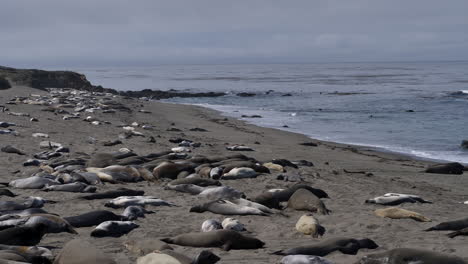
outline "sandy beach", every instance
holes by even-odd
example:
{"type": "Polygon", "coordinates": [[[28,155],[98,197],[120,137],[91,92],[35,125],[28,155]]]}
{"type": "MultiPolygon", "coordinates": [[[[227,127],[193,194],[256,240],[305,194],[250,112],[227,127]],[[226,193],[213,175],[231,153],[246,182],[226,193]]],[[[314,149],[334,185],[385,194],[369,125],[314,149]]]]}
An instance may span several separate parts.
{"type": "MultiPolygon", "coordinates": [[[[39,143],[45,139],[32,137],[32,133],[45,133],[49,135],[48,140],[60,143],[71,149],[64,158],[113,152],[125,147],[140,156],[168,150],[178,145],[168,141],[173,138],[182,138],[201,143],[201,147],[193,148],[189,155],[221,156],[234,153],[225,150],[228,145],[239,144],[251,147],[254,151],[238,152],[262,162],[268,162],[273,159],[306,160],[314,163],[312,167],[301,166],[297,169],[286,167],[287,172],[296,172],[303,176],[306,183],[327,192],[331,199],[321,199],[332,212],[328,215],[314,215],[327,230],[322,238],[315,238],[298,233],[295,228],[296,222],[305,212],[287,209],[282,213],[269,216],[236,216],[251,234],[266,243],[263,249],[224,251],[218,248],[209,248],[221,258],[220,263],[279,263],[281,256],[271,254],[272,252],[312,243],[335,237],[370,238],[380,246],[376,249],[361,249],[357,255],[346,255],[336,251],[325,258],[335,263],[354,263],[365,255],[400,247],[417,248],[455,255],[468,260],[467,237],[447,238],[446,231],[436,232],[422,231],[441,222],[465,218],[467,205],[459,203],[468,200],[466,172],[461,175],[430,174],[423,171],[431,162],[412,159],[406,156],[379,152],[363,147],[339,144],[314,140],[300,134],[255,126],[235,119],[222,116],[216,111],[196,106],[173,104],[118,97],[113,98],[133,110],[128,112],[103,113],[99,111],[92,113],[83,113],[78,119],[62,120],[63,115],[40,110],[46,106],[26,104],[5,104],[15,96],[46,95],[46,91],[18,86],[0,92],[0,105],[6,106],[10,111],[0,112],[0,121],[16,123],[14,129],[19,135],[0,135],[0,146],[11,145],[25,152],[24,156],[0,152],[0,183],[27,177],[38,171],[39,167],[24,167],[22,163],[40,151],[39,143]],[[411,219],[390,219],[376,216],[373,211],[386,206],[373,204],[364,204],[365,200],[391,192],[418,195],[434,203],[403,203],[398,207],[417,212],[429,218],[433,222],[418,222],[411,219]],[[153,125],[152,131],[137,128],[145,137],[136,136],[122,140],[123,144],[107,147],[101,143],[118,139],[123,130],[119,125],[134,123],[153,125]],[[93,125],[82,120],[89,115],[110,124],[93,125]],[[28,113],[30,117],[7,115],[8,112],[28,113]],[[317,146],[299,145],[305,142],[315,142],[317,146]],[[37,118],[39,122],[29,122],[31,116],[37,118]],[[156,139],[155,143],[148,142],[151,135],[156,139]],[[192,131],[196,127],[207,131],[192,131]],[[142,108],[150,113],[139,112],[142,108]],[[181,131],[167,131],[176,128],[181,131]]],[[[91,228],[78,228],[78,235],[65,233],[47,234],[39,245],[52,247],[55,256],[67,241],[77,237],[88,241],[120,263],[134,263],[139,256],[127,250],[124,245],[124,241],[173,236],[190,232],[198,232],[205,219],[223,219],[223,216],[210,213],[190,213],[189,208],[201,202],[196,196],[164,189],[168,181],[150,182],[142,181],[136,183],[98,185],[97,193],[122,187],[146,191],[144,195],[152,195],[173,203],[177,207],[148,207],[156,213],[137,219],[138,228],[119,238],[90,238],[91,228]]],[[[38,196],[58,202],[44,205],[44,209],[64,217],[99,209],[107,209],[119,213],[124,209],[112,209],[103,207],[106,200],[89,201],[78,198],[81,193],[53,192],[8,188],[20,197],[38,196]]],[[[249,199],[269,189],[284,188],[295,183],[275,179],[278,173],[272,172],[252,179],[220,180],[223,184],[244,192],[249,199]]],[[[176,251],[193,256],[202,250],[198,248],[174,246],[176,251]]],[[[14,200],[19,198],[2,197],[2,200],[14,200]]]]}

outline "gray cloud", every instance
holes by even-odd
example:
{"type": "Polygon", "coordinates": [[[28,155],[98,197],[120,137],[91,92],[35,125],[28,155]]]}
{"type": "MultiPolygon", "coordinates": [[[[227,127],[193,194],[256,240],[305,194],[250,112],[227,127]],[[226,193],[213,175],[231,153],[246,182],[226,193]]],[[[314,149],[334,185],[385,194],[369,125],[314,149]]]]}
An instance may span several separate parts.
{"type": "Polygon", "coordinates": [[[174,63],[226,63],[347,61],[452,60],[468,59],[468,2],[463,0],[440,1],[436,0],[352,0],[317,0],[273,1],[260,0],[238,1],[212,0],[181,0],[167,1],[145,0],[85,0],[75,1],[53,0],[17,0],[3,2],[0,11],[0,64],[19,66],[41,66],[122,65],[174,63]]]}

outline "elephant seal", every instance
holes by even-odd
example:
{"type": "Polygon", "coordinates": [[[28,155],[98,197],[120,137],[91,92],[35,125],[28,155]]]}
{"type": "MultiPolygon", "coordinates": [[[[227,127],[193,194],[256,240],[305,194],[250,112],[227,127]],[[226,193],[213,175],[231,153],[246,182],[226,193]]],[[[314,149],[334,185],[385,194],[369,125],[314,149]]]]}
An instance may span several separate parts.
{"type": "Polygon", "coordinates": [[[306,246],[298,247],[286,250],[282,250],[274,252],[273,254],[280,255],[313,255],[322,257],[327,255],[335,251],[339,251],[344,254],[356,255],[360,248],[374,249],[379,247],[375,242],[370,239],[365,239],[339,238],[332,238],[313,244],[306,246]]]}
{"type": "Polygon", "coordinates": [[[120,237],[128,233],[134,229],[139,227],[139,225],[138,225],[133,222],[129,221],[107,221],[100,224],[91,232],[91,236],[96,237],[120,237]]]}
{"type": "Polygon", "coordinates": [[[438,164],[430,166],[424,171],[427,173],[448,174],[463,174],[464,170],[464,166],[462,164],[455,162],[451,162],[453,163],[442,164],[438,164]]]}
{"type": "Polygon", "coordinates": [[[119,221],[126,220],[123,216],[114,214],[115,213],[105,210],[96,210],[79,215],[75,216],[67,217],[63,218],[74,227],[86,227],[95,226],[107,221],[119,221]]]}
{"type": "Polygon", "coordinates": [[[217,220],[213,219],[209,219],[207,220],[206,220],[202,223],[201,232],[207,232],[215,230],[223,229],[223,227],[221,223],[217,220]]]}
{"type": "Polygon", "coordinates": [[[87,167],[91,167],[102,168],[116,164],[117,164],[117,161],[113,154],[107,153],[95,153],[87,163],[87,167]]]}
{"type": "Polygon", "coordinates": [[[8,220],[4,220],[0,222],[0,226],[18,226],[33,227],[39,224],[45,225],[47,227],[45,233],[56,233],[67,232],[73,234],[78,234],[68,222],[64,219],[56,215],[46,214],[33,214],[31,215],[15,218],[8,220]]]}
{"type": "Polygon", "coordinates": [[[427,201],[418,196],[414,195],[391,193],[389,193],[385,194],[385,195],[366,200],[365,203],[372,203],[384,205],[390,205],[392,206],[397,205],[408,202],[409,203],[417,203],[415,202],[424,203],[432,203],[429,201],[427,201]]]}
{"type": "Polygon", "coordinates": [[[443,222],[433,227],[427,229],[424,231],[457,231],[468,227],[468,218],[466,218],[462,219],[453,221],[443,222]]]}
{"type": "Polygon", "coordinates": [[[124,213],[123,211],[122,215],[127,221],[131,221],[135,220],[139,217],[144,218],[145,216],[145,214],[150,214],[154,213],[153,211],[149,211],[144,208],[140,206],[133,205],[125,208],[124,213]]]}
{"type": "Polygon", "coordinates": [[[138,170],[131,166],[114,165],[103,168],[99,168],[91,167],[86,168],[86,172],[96,173],[100,180],[104,182],[139,182],[142,178],[138,170]]]}
{"type": "Polygon", "coordinates": [[[181,164],[170,162],[163,162],[157,166],[153,169],[153,174],[156,179],[167,178],[172,179],[176,179],[178,174],[183,171],[193,171],[193,167],[191,165],[185,164],[181,164]]]}
{"type": "Polygon", "coordinates": [[[242,231],[246,231],[245,227],[239,220],[232,218],[225,218],[222,222],[221,224],[223,229],[228,230],[238,231],[238,232],[242,231]]]}
{"type": "Polygon", "coordinates": [[[308,255],[291,255],[283,257],[280,263],[283,264],[334,264],[333,262],[329,261],[324,258],[316,256],[308,255]]]}
{"type": "Polygon", "coordinates": [[[189,178],[185,178],[173,180],[174,181],[169,182],[169,185],[189,184],[191,184],[203,187],[212,186],[219,186],[222,184],[217,180],[209,179],[197,177],[191,177],[189,178]]]}
{"type": "Polygon", "coordinates": [[[211,200],[224,199],[235,199],[243,197],[245,197],[244,193],[237,190],[231,187],[227,186],[220,186],[218,187],[208,187],[198,194],[198,196],[211,200]]]}
{"type": "Polygon", "coordinates": [[[132,253],[140,256],[148,254],[155,251],[169,250],[173,250],[173,248],[167,244],[158,239],[149,239],[143,238],[145,239],[128,240],[123,243],[126,249],[130,251],[132,253]]]}
{"type": "Polygon", "coordinates": [[[9,145],[2,147],[0,150],[1,151],[6,153],[22,155],[27,155],[24,152],[10,145],[9,145]]]}
{"type": "Polygon", "coordinates": [[[46,233],[47,229],[47,225],[40,223],[36,225],[31,227],[26,227],[24,226],[8,228],[8,229],[0,231],[0,244],[10,245],[27,246],[34,246],[38,244],[46,233]]]}
{"type": "Polygon", "coordinates": [[[273,208],[280,209],[280,202],[284,202],[288,201],[295,192],[300,189],[305,189],[311,192],[319,198],[329,198],[328,194],[324,191],[320,189],[314,188],[308,185],[304,184],[296,184],[286,189],[273,192],[265,192],[259,195],[253,199],[254,202],[259,203],[268,207],[273,208]]]}
{"type": "Polygon", "coordinates": [[[70,192],[91,193],[93,193],[98,189],[94,186],[90,186],[81,182],[73,182],[75,183],[71,183],[59,185],[47,185],[41,190],[46,191],[53,191],[70,192]]]}
{"type": "Polygon", "coordinates": [[[134,190],[126,188],[119,188],[119,189],[88,195],[83,196],[80,198],[88,200],[103,199],[111,199],[123,196],[140,196],[144,195],[145,192],[141,190],[134,190]]]}
{"type": "Polygon", "coordinates": [[[87,242],[80,239],[74,239],[65,244],[65,245],[55,259],[54,264],[84,264],[82,263],[91,264],[117,264],[114,260],[92,245],[87,242]]]}
{"type": "Polygon", "coordinates": [[[377,216],[390,218],[393,219],[397,219],[408,218],[421,222],[429,222],[432,220],[418,213],[400,208],[394,207],[390,207],[392,208],[378,209],[373,212],[377,215],[377,216]]]}
{"type": "Polygon", "coordinates": [[[228,251],[231,249],[255,249],[262,248],[265,243],[258,239],[251,237],[243,235],[235,231],[229,230],[215,230],[215,231],[196,233],[190,233],[181,235],[171,238],[165,238],[161,239],[162,241],[170,244],[174,244],[182,246],[199,247],[220,247],[224,250],[228,251]]]}
{"type": "Polygon", "coordinates": [[[118,208],[127,207],[133,205],[146,206],[144,205],[161,206],[173,206],[173,204],[153,196],[122,196],[105,203],[105,207],[118,208]]]}
{"type": "Polygon", "coordinates": [[[326,215],[332,212],[326,208],[325,205],[319,198],[309,191],[305,189],[299,189],[292,195],[288,201],[287,207],[297,210],[304,210],[313,212],[317,212],[326,215]]]}
{"type": "Polygon", "coordinates": [[[324,235],[325,231],[324,227],[320,225],[319,221],[315,218],[314,218],[312,214],[309,213],[301,216],[295,226],[297,231],[306,235],[312,235],[312,237],[317,238],[324,235]]]}
{"type": "Polygon", "coordinates": [[[235,168],[231,169],[228,173],[223,174],[220,179],[227,180],[243,179],[248,178],[253,178],[257,177],[258,173],[254,170],[251,168],[245,167],[241,167],[239,168],[235,168]]]}
{"type": "Polygon", "coordinates": [[[31,208],[39,208],[43,207],[44,203],[47,202],[43,199],[38,197],[30,197],[21,202],[13,201],[0,201],[0,212],[4,211],[8,211],[23,210],[31,208]]]}
{"type": "Polygon", "coordinates": [[[154,252],[142,257],[137,259],[137,264],[152,264],[156,263],[175,264],[213,264],[219,261],[221,259],[210,251],[204,250],[197,255],[193,258],[188,257],[184,255],[171,250],[164,250],[161,252],[154,252]]]}
{"type": "Polygon", "coordinates": [[[280,173],[285,172],[285,170],[283,166],[279,164],[277,164],[270,162],[265,163],[261,164],[266,167],[271,171],[280,172],[280,173]]]}
{"type": "Polygon", "coordinates": [[[269,208],[261,204],[253,202],[249,200],[242,198],[239,198],[235,199],[229,199],[229,202],[233,203],[240,206],[244,206],[248,207],[255,208],[267,214],[273,214],[274,212],[269,208]]]}
{"type": "Polygon", "coordinates": [[[436,252],[426,250],[406,248],[398,248],[379,253],[373,254],[365,256],[359,260],[356,264],[419,264],[417,263],[426,264],[439,264],[443,263],[458,264],[467,264],[467,262],[458,257],[454,256],[447,255],[436,252]]]}
{"type": "Polygon", "coordinates": [[[0,245],[0,250],[9,250],[18,252],[22,254],[26,254],[30,256],[39,256],[43,257],[52,258],[53,256],[52,252],[48,249],[43,247],[31,246],[24,246],[4,245],[0,245]]]}
{"type": "Polygon", "coordinates": [[[268,215],[268,214],[256,208],[244,206],[240,206],[231,202],[227,200],[218,200],[210,202],[201,205],[195,206],[190,209],[190,212],[194,212],[201,213],[208,211],[216,214],[227,215],[260,215],[264,216],[268,215]]]}
{"type": "Polygon", "coordinates": [[[34,176],[26,178],[13,180],[9,182],[9,186],[12,187],[20,189],[41,189],[45,187],[47,185],[57,185],[61,183],[57,181],[56,182],[55,178],[51,178],[38,176],[34,176]]]}

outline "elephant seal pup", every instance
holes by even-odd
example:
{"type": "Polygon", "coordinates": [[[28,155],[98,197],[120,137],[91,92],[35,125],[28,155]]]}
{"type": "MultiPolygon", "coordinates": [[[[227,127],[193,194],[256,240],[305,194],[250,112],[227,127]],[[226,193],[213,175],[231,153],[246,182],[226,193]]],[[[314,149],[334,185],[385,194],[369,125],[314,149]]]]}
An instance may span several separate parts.
{"type": "Polygon", "coordinates": [[[67,217],[63,218],[74,227],[86,227],[95,226],[100,224],[106,221],[119,221],[126,220],[124,216],[113,214],[115,213],[105,210],[96,210],[79,215],[75,216],[67,217]]]}
{"type": "Polygon", "coordinates": [[[227,186],[220,186],[218,187],[208,187],[198,194],[198,196],[211,200],[224,199],[239,199],[237,198],[245,197],[244,193],[237,190],[231,187],[227,186]]]}
{"type": "Polygon", "coordinates": [[[21,202],[13,201],[0,201],[0,211],[8,211],[23,210],[31,208],[39,208],[43,207],[43,206],[46,201],[41,198],[37,197],[30,197],[21,202]]]}
{"type": "Polygon", "coordinates": [[[315,195],[319,198],[329,198],[328,194],[324,191],[320,189],[314,188],[308,185],[304,184],[298,184],[286,189],[273,192],[268,191],[263,193],[259,195],[253,199],[254,202],[262,204],[271,208],[281,209],[280,206],[280,202],[284,202],[288,201],[295,192],[300,189],[305,189],[309,191],[315,195]]]}
{"type": "Polygon", "coordinates": [[[15,197],[16,195],[9,190],[5,188],[0,188],[0,196],[2,196],[15,197]]]}
{"type": "Polygon", "coordinates": [[[223,227],[221,223],[217,220],[213,219],[209,219],[207,220],[206,220],[202,223],[201,232],[207,232],[215,230],[223,229],[223,227]]]}
{"type": "Polygon", "coordinates": [[[142,238],[144,239],[128,240],[123,243],[123,244],[125,248],[133,254],[140,256],[145,255],[151,253],[155,251],[169,250],[173,250],[173,248],[167,244],[158,239],[152,239],[142,238]]]}
{"type": "Polygon", "coordinates": [[[153,211],[149,211],[144,208],[140,206],[133,205],[125,208],[124,212],[122,214],[125,220],[130,221],[136,220],[139,217],[144,218],[145,216],[145,214],[150,214],[154,213],[153,211]]]}
{"type": "Polygon", "coordinates": [[[10,250],[18,252],[22,254],[27,254],[33,256],[40,256],[50,258],[54,257],[53,256],[52,251],[48,249],[43,247],[31,246],[20,246],[4,245],[0,245],[0,250],[10,250]]]}
{"type": "Polygon", "coordinates": [[[53,191],[70,192],[91,193],[93,193],[98,189],[94,186],[90,186],[81,182],[73,182],[75,183],[71,183],[59,185],[47,185],[41,190],[46,191],[53,191]]]}
{"type": "Polygon", "coordinates": [[[74,239],[65,244],[65,245],[55,259],[54,264],[84,264],[82,263],[91,264],[117,264],[114,260],[92,245],[87,242],[80,239],[74,239]]]}
{"type": "Polygon", "coordinates": [[[248,178],[253,178],[257,177],[258,173],[254,170],[251,168],[243,167],[239,167],[241,168],[235,168],[231,169],[228,173],[223,174],[220,179],[227,180],[243,179],[248,178]]]}
{"type": "Polygon", "coordinates": [[[210,251],[204,250],[197,255],[193,258],[188,257],[184,255],[171,250],[164,250],[161,252],[154,252],[142,257],[137,259],[137,264],[152,264],[156,263],[175,264],[213,264],[219,261],[221,259],[210,251]]]}
{"type": "Polygon", "coordinates": [[[322,257],[327,255],[335,251],[339,251],[344,254],[356,255],[360,248],[374,249],[379,247],[375,242],[370,239],[361,239],[361,240],[349,238],[332,238],[313,244],[306,246],[298,247],[286,250],[282,250],[272,253],[278,255],[313,255],[322,257]]]}
{"type": "MultiPolygon", "coordinates": [[[[422,202],[418,199],[410,196],[401,196],[395,195],[393,196],[381,196],[366,200],[365,203],[371,203],[385,205],[392,205],[390,206],[398,205],[404,203],[411,203],[422,202]]],[[[422,201],[426,202],[428,201],[423,200],[422,201]]]]}
{"type": "Polygon", "coordinates": [[[427,229],[424,231],[457,231],[468,227],[468,218],[466,218],[462,219],[453,221],[443,222],[433,227],[427,229]]]}
{"type": "Polygon", "coordinates": [[[96,237],[120,237],[128,233],[134,229],[139,227],[139,225],[138,225],[133,222],[129,221],[107,221],[100,224],[91,232],[91,236],[96,237]]]}
{"type": "Polygon", "coordinates": [[[176,179],[178,174],[183,171],[189,171],[189,172],[193,171],[193,167],[191,165],[187,164],[181,164],[165,161],[167,162],[163,162],[154,168],[152,173],[156,179],[167,178],[172,179],[176,179]]]}
{"type": "Polygon", "coordinates": [[[306,210],[312,212],[316,212],[327,215],[331,212],[327,209],[324,204],[319,198],[309,191],[305,189],[299,189],[292,195],[288,202],[287,207],[297,210],[306,210]]]}
{"type": "Polygon", "coordinates": [[[194,212],[201,213],[208,211],[216,214],[227,215],[258,215],[267,216],[268,214],[256,208],[244,206],[240,206],[231,202],[227,200],[217,200],[215,201],[209,202],[201,205],[195,206],[190,209],[190,212],[194,212]]]}
{"type": "Polygon", "coordinates": [[[39,224],[42,224],[46,226],[46,233],[56,233],[67,232],[73,234],[78,234],[68,222],[62,218],[56,215],[46,214],[32,214],[32,215],[6,220],[0,222],[0,227],[7,226],[5,227],[14,226],[20,226],[33,227],[39,224]]]}
{"type": "Polygon", "coordinates": [[[86,168],[87,173],[88,172],[96,173],[98,177],[99,177],[101,181],[112,182],[137,182],[141,180],[140,172],[135,168],[131,166],[114,165],[103,168],[98,168],[90,167],[86,168]]]}
{"type": "Polygon", "coordinates": [[[173,180],[174,181],[169,182],[170,185],[189,184],[192,184],[203,187],[212,186],[219,186],[222,184],[217,180],[209,179],[197,177],[191,177],[189,178],[185,178],[173,180]]]}
{"type": "Polygon", "coordinates": [[[418,202],[423,203],[433,203],[430,201],[428,201],[419,196],[410,194],[391,193],[390,193],[387,193],[382,196],[387,197],[396,197],[394,196],[401,197],[408,197],[413,199],[418,202]]]}
{"type": "Polygon", "coordinates": [[[47,185],[57,185],[61,183],[57,181],[56,180],[49,177],[35,176],[34,176],[26,178],[13,180],[14,181],[9,182],[9,186],[12,187],[20,189],[41,189],[45,187],[47,185]]]}
{"type": "Polygon", "coordinates": [[[153,196],[122,196],[105,203],[106,208],[107,207],[116,208],[120,208],[129,206],[133,205],[146,206],[144,205],[161,206],[173,206],[173,204],[153,196]]]}
{"type": "Polygon", "coordinates": [[[316,256],[308,255],[291,255],[283,257],[280,263],[283,264],[334,264],[334,263],[324,258],[316,256]]]}
{"type": "Polygon", "coordinates": [[[240,232],[241,231],[246,231],[245,226],[238,220],[234,218],[225,218],[222,222],[222,228],[226,230],[231,230],[240,232]]]}
{"type": "Polygon", "coordinates": [[[447,234],[448,237],[453,238],[459,236],[468,236],[468,228],[466,228],[447,234]]]}
{"type": "Polygon", "coordinates": [[[0,244],[8,245],[29,246],[34,246],[38,244],[46,233],[47,229],[47,225],[41,223],[31,227],[26,227],[24,226],[8,228],[8,229],[0,231],[0,244]]]}
{"type": "Polygon", "coordinates": [[[418,249],[402,248],[398,248],[379,253],[373,254],[365,256],[359,260],[356,264],[420,264],[439,264],[443,263],[452,264],[467,264],[467,262],[455,256],[452,256],[430,251],[418,249]]]}
{"type": "Polygon", "coordinates": [[[161,239],[162,241],[170,244],[174,244],[182,246],[199,247],[220,247],[224,250],[228,251],[231,249],[256,249],[261,248],[265,245],[261,240],[251,237],[243,235],[235,231],[229,230],[215,230],[215,231],[196,233],[190,233],[181,235],[171,238],[165,238],[161,239]]]}
{"type": "Polygon", "coordinates": [[[315,218],[314,218],[312,214],[309,213],[301,216],[295,226],[297,231],[306,235],[312,235],[312,237],[317,238],[324,235],[325,231],[324,227],[320,225],[319,221],[315,218]]]}
{"type": "Polygon", "coordinates": [[[260,210],[265,213],[269,214],[273,214],[274,212],[269,208],[261,204],[253,202],[249,200],[243,198],[239,198],[237,199],[229,199],[229,201],[237,205],[241,206],[245,206],[255,208],[260,210]]]}
{"type": "Polygon", "coordinates": [[[144,195],[145,192],[141,190],[134,190],[126,188],[119,188],[117,189],[95,194],[87,195],[80,197],[83,199],[89,200],[102,199],[111,199],[123,196],[139,196],[144,195]]]}
{"type": "Polygon", "coordinates": [[[394,207],[389,207],[391,208],[379,209],[375,210],[374,212],[377,216],[390,218],[393,219],[397,219],[408,218],[421,222],[429,222],[432,220],[418,213],[400,208],[394,207]]]}

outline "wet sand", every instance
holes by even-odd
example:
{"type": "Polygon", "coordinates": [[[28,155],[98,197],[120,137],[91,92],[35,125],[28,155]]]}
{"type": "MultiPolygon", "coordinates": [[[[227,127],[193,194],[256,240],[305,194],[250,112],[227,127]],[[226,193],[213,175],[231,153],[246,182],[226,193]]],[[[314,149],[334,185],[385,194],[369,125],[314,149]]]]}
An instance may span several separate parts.
{"type": "MultiPolygon", "coordinates": [[[[467,237],[448,238],[445,232],[424,232],[423,230],[443,221],[455,220],[467,217],[466,210],[468,205],[458,203],[468,200],[468,179],[465,175],[448,175],[423,173],[424,168],[430,163],[395,154],[378,152],[362,147],[318,141],[299,134],[255,126],[236,119],[227,118],[212,110],[200,107],[120,98],[116,99],[132,109],[131,113],[124,112],[83,114],[79,119],[63,120],[62,115],[41,111],[43,106],[23,104],[5,105],[7,101],[15,96],[27,96],[31,94],[47,94],[42,91],[24,87],[15,87],[0,92],[0,105],[4,105],[13,112],[22,112],[38,118],[40,122],[30,122],[28,117],[12,116],[0,111],[0,121],[17,123],[15,129],[20,135],[0,135],[1,145],[12,145],[25,152],[26,156],[0,153],[0,182],[27,177],[37,171],[37,167],[23,167],[22,163],[40,150],[39,142],[45,139],[31,137],[33,133],[48,133],[51,141],[58,142],[71,149],[69,156],[74,157],[80,153],[93,154],[99,152],[110,152],[126,147],[141,155],[167,150],[178,145],[167,140],[179,137],[202,143],[201,147],[193,149],[192,155],[200,154],[212,156],[231,154],[225,148],[227,144],[242,144],[252,147],[255,151],[241,153],[265,162],[275,158],[311,161],[315,166],[296,169],[287,167],[288,171],[299,171],[311,186],[325,190],[332,199],[322,199],[332,214],[315,216],[327,230],[323,238],[314,238],[300,234],[295,229],[296,222],[305,212],[285,210],[285,215],[276,214],[272,216],[236,216],[253,235],[266,243],[264,248],[256,250],[233,250],[226,252],[216,248],[211,249],[222,259],[219,263],[279,263],[281,257],[269,253],[334,237],[371,238],[381,247],[374,250],[362,249],[355,257],[337,252],[330,254],[326,258],[337,263],[352,263],[365,255],[399,247],[417,248],[457,255],[468,260],[467,237]],[[424,224],[407,218],[398,220],[376,217],[372,211],[385,206],[364,204],[366,200],[390,192],[416,194],[434,203],[430,204],[403,204],[398,207],[418,212],[433,220],[424,224]],[[117,124],[134,122],[154,125],[154,130],[136,129],[146,135],[123,140],[123,144],[105,148],[101,142],[117,139],[122,130],[117,124]],[[95,126],[82,120],[87,114],[112,123],[95,126]],[[302,142],[316,142],[318,146],[302,146],[302,142]],[[148,143],[148,136],[154,136],[157,143],[148,143]],[[204,128],[207,132],[189,131],[193,128],[204,128]],[[93,137],[98,141],[92,144],[88,143],[88,137],[93,137]],[[137,109],[145,109],[152,113],[140,113],[137,109]],[[182,131],[166,131],[173,126],[182,131]]],[[[158,197],[178,205],[178,207],[148,207],[157,213],[136,220],[140,227],[119,238],[90,238],[91,228],[78,228],[79,235],[63,233],[47,235],[39,245],[57,247],[52,251],[57,254],[63,244],[77,236],[90,242],[116,259],[120,263],[134,263],[137,257],[124,248],[123,242],[130,239],[157,238],[199,231],[203,221],[212,218],[222,220],[223,216],[206,212],[201,214],[188,212],[190,207],[199,203],[197,197],[164,189],[165,183],[138,182],[125,184],[107,184],[98,187],[98,192],[124,187],[144,190],[146,194],[158,197]]],[[[8,188],[21,197],[39,196],[59,202],[45,205],[44,210],[64,216],[71,216],[97,209],[105,209],[104,204],[107,200],[86,201],[76,198],[83,194],[59,192],[44,192],[40,190],[24,190],[8,188]]],[[[249,198],[269,189],[286,187],[295,184],[277,180],[275,173],[261,175],[254,179],[226,180],[222,183],[244,192],[249,198]]],[[[193,256],[202,249],[174,246],[177,251],[193,256]]],[[[15,200],[16,198],[1,197],[2,200],[15,200]]],[[[109,209],[119,213],[124,209],[109,209]]]]}

